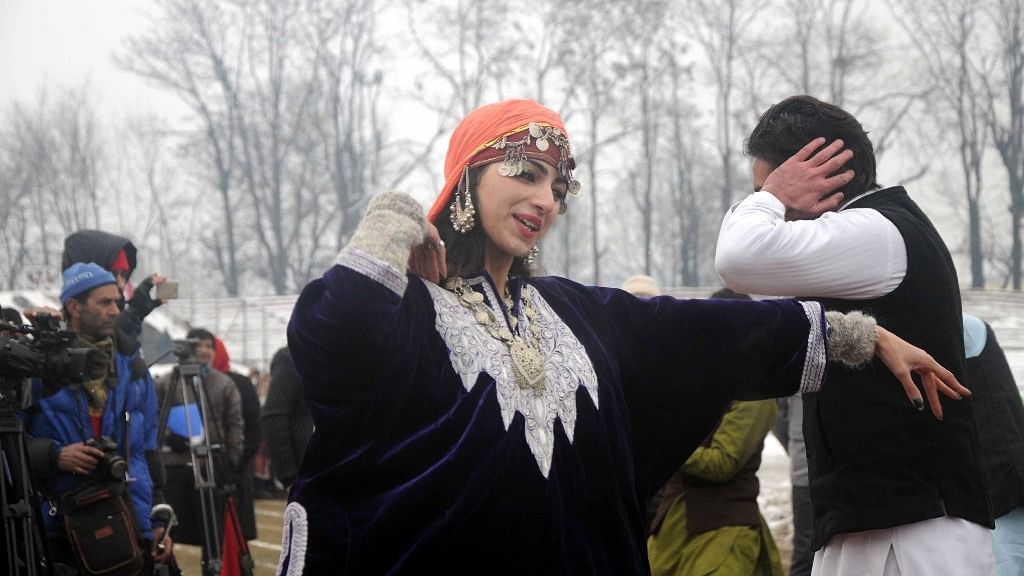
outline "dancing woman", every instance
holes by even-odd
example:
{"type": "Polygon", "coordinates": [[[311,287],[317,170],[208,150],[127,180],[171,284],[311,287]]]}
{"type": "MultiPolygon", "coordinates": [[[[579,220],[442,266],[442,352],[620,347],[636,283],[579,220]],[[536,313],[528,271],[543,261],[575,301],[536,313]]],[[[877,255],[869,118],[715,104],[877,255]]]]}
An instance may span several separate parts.
{"type": "Polygon", "coordinates": [[[455,128],[446,158],[446,184],[425,219],[422,207],[408,195],[387,192],[372,199],[356,233],[331,269],[304,289],[289,325],[289,344],[316,427],[289,498],[280,574],[475,573],[647,574],[643,501],[679,467],[708,434],[732,399],[758,399],[818,390],[827,360],[860,364],[877,352],[901,379],[911,400],[921,401],[910,372],[918,372],[933,409],[941,412],[936,390],[952,397],[969,392],[924,352],[896,338],[863,315],[824,314],[818,304],[795,301],[678,300],[667,296],[643,300],[617,289],[581,285],[563,278],[529,275],[538,244],[580,189],[564,124],[556,113],[532,101],[512,100],[477,108],[455,128]]]}

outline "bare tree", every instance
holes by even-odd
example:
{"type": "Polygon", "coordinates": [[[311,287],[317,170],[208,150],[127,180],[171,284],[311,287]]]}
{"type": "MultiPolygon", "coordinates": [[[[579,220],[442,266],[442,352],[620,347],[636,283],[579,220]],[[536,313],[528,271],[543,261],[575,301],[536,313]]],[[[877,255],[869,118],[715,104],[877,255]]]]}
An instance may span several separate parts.
{"type": "Polygon", "coordinates": [[[33,105],[15,102],[4,119],[2,148],[5,167],[0,178],[6,200],[2,218],[7,246],[8,284],[15,286],[22,271],[30,262],[46,271],[59,272],[60,239],[78,229],[99,227],[101,220],[101,177],[106,152],[91,90],[87,85],[51,89],[44,85],[33,105]]]}
{"type": "Polygon", "coordinates": [[[673,280],[684,286],[701,286],[701,263],[703,259],[702,232],[702,220],[707,213],[703,197],[695,182],[695,173],[699,165],[693,135],[697,132],[693,125],[693,106],[685,97],[691,79],[689,67],[683,65],[679,60],[684,50],[673,42],[669,44],[663,54],[666,64],[664,68],[668,87],[668,106],[665,113],[669,126],[668,134],[669,152],[666,156],[668,174],[666,180],[669,186],[669,196],[673,210],[676,249],[673,268],[679,272],[673,275],[673,280]]]}
{"type": "Polygon", "coordinates": [[[635,169],[633,198],[638,212],[640,221],[638,229],[641,235],[643,274],[653,275],[654,216],[656,212],[655,181],[661,124],[660,115],[663,110],[661,84],[655,80],[660,77],[660,62],[658,45],[661,41],[662,24],[667,14],[665,2],[650,1],[636,4],[637,10],[634,20],[636,38],[630,47],[630,65],[635,76],[632,87],[638,101],[639,115],[637,129],[640,140],[640,155],[635,169]]]}
{"type": "MultiPolygon", "coordinates": [[[[602,246],[600,199],[605,192],[604,179],[599,176],[599,167],[604,158],[611,156],[618,158],[620,148],[616,144],[630,128],[621,128],[615,117],[615,106],[619,101],[618,89],[624,82],[622,71],[626,66],[625,57],[617,50],[624,34],[633,27],[624,24],[630,13],[619,3],[611,2],[607,10],[584,11],[580,16],[584,27],[593,32],[579,37],[579,69],[583,72],[579,93],[587,140],[584,148],[581,139],[576,141],[578,161],[585,165],[584,193],[589,205],[590,256],[593,282],[599,285],[602,281],[602,261],[606,251],[602,246]],[[612,154],[604,155],[610,146],[612,154]]],[[[562,239],[567,251],[573,238],[567,225],[562,239]]],[[[572,272],[567,265],[564,273],[569,276],[572,272]]]]}
{"type": "MultiPolygon", "coordinates": [[[[510,3],[483,3],[470,0],[446,0],[442,2],[422,3],[405,0],[409,29],[419,54],[426,61],[425,76],[417,77],[417,86],[423,89],[422,102],[437,112],[446,112],[460,119],[495,95],[502,98],[502,80],[523,54],[518,36],[528,34],[510,3]],[[439,95],[433,91],[437,85],[444,85],[444,91],[439,95]]],[[[513,76],[523,71],[516,69],[513,76]]]]}
{"type": "Polygon", "coordinates": [[[1010,276],[1014,290],[1021,290],[1021,260],[1022,252],[1020,227],[1024,206],[1024,114],[1024,2],[1020,0],[997,0],[988,13],[999,44],[997,70],[986,71],[980,77],[985,81],[987,118],[995,147],[1006,170],[1010,199],[1011,233],[1010,276]]]}
{"type": "Polygon", "coordinates": [[[206,3],[195,0],[167,0],[161,4],[162,12],[151,21],[150,29],[142,35],[129,39],[126,50],[117,60],[122,67],[179,96],[195,115],[198,125],[193,150],[202,158],[209,175],[209,180],[219,197],[222,225],[211,228],[205,240],[215,255],[216,265],[222,274],[227,294],[238,296],[240,288],[240,259],[235,218],[241,191],[235,189],[239,159],[237,95],[231,89],[239,72],[231,65],[243,56],[236,19],[230,5],[224,1],[206,3]]]}
{"type": "Polygon", "coordinates": [[[715,83],[716,144],[721,166],[722,178],[719,190],[721,213],[725,212],[732,203],[735,144],[737,139],[733,124],[735,68],[745,35],[749,32],[751,24],[757,20],[766,4],[765,0],[688,0],[686,6],[692,17],[690,28],[704,52],[715,83]]]}
{"type": "MultiPolygon", "coordinates": [[[[979,48],[976,43],[977,19],[981,12],[978,0],[936,0],[926,6],[911,0],[892,1],[900,22],[913,42],[924,66],[923,71],[931,83],[932,92],[940,105],[954,115],[957,132],[957,145],[968,208],[968,242],[973,288],[984,288],[985,282],[981,211],[980,203],[982,190],[983,162],[987,139],[986,109],[978,85],[975,55],[979,48]]],[[[939,116],[934,109],[929,109],[928,115],[933,118],[939,116]]]]}
{"type": "Polygon", "coordinates": [[[123,66],[178,94],[190,107],[200,128],[202,153],[220,197],[221,224],[206,239],[215,254],[229,294],[238,295],[242,273],[241,256],[244,244],[250,241],[257,265],[277,295],[295,291],[326,265],[354,229],[367,198],[382,186],[386,123],[380,111],[383,68],[377,61],[382,50],[376,39],[377,6],[373,0],[330,2],[323,0],[225,0],[203,3],[192,0],[167,0],[163,13],[146,35],[130,41],[129,52],[120,59],[123,66]]]}

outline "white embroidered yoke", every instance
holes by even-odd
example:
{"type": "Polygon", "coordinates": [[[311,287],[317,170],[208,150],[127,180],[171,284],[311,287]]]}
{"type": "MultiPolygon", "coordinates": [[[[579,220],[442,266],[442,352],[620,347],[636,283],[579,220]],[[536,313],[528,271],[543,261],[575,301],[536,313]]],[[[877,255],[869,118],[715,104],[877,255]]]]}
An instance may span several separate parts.
{"type": "MultiPolygon", "coordinates": [[[[540,395],[519,386],[514,373],[510,351],[504,343],[490,335],[485,327],[476,321],[473,313],[460,302],[457,295],[437,285],[426,282],[436,310],[436,328],[449,349],[450,360],[467,391],[473,390],[482,372],[494,378],[504,428],[508,430],[517,411],[525,418],[525,439],[543,476],[548,478],[553,456],[555,419],[560,419],[569,442],[573,442],[576,413],[576,391],[581,386],[586,389],[598,409],[598,380],[592,364],[582,344],[563,321],[554,312],[533,286],[524,283],[522,290],[529,291],[530,300],[537,313],[535,318],[541,333],[540,351],[544,359],[544,390],[540,395]]],[[[499,301],[489,283],[480,278],[467,280],[467,285],[482,285],[487,301],[493,304],[499,301]]],[[[528,345],[532,344],[528,318],[519,312],[519,332],[528,345]]]]}

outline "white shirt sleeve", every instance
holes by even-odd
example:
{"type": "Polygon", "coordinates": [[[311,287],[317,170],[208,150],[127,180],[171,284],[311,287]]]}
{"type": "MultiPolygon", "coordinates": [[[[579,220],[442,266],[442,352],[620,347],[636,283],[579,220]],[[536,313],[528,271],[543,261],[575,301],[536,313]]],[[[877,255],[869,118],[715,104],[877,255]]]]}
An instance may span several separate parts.
{"type": "Polygon", "coordinates": [[[828,212],[813,220],[785,221],[785,206],[772,194],[761,190],[749,196],[730,210],[723,220],[716,251],[716,268],[726,285],[736,291],[755,294],[800,297],[830,297],[859,300],[876,298],[889,293],[899,286],[906,274],[906,246],[895,225],[876,210],[867,208],[849,208],[836,212],[828,212]]]}

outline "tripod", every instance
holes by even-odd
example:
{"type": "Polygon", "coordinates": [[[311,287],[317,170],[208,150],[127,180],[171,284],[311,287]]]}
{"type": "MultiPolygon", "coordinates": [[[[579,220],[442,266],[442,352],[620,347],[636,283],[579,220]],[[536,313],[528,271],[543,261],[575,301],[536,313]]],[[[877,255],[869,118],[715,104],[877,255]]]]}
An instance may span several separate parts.
{"type": "MultiPolygon", "coordinates": [[[[22,425],[8,399],[5,390],[0,387],[0,471],[3,476],[0,480],[0,503],[2,507],[6,574],[13,576],[36,576],[44,574],[54,576],[53,567],[46,556],[44,543],[39,531],[38,510],[37,503],[33,497],[28,461],[22,425]]],[[[8,382],[1,382],[5,387],[8,382]]]]}
{"type": "MultiPolygon", "coordinates": [[[[190,354],[179,354],[180,362],[166,392],[161,409],[161,445],[172,398],[177,398],[180,390],[184,435],[187,439],[194,486],[199,496],[204,558],[202,576],[219,576],[222,572],[252,574],[252,562],[248,554],[247,544],[238,530],[231,529],[229,544],[237,544],[226,549],[232,555],[225,560],[224,555],[222,528],[225,514],[232,516],[234,508],[224,504],[229,499],[230,487],[224,484],[230,479],[223,476],[227,467],[219,467],[218,463],[226,464],[225,447],[221,442],[226,438],[220,428],[221,422],[211,411],[211,404],[204,385],[198,362],[190,354]],[[193,402],[197,410],[192,411],[193,402]]],[[[238,523],[235,519],[229,526],[233,527],[238,523]]]]}
{"type": "Polygon", "coordinates": [[[201,381],[199,364],[182,362],[177,369],[177,385],[180,389],[193,472],[194,484],[200,496],[204,549],[206,553],[203,569],[204,576],[220,576],[222,561],[222,551],[221,516],[218,504],[218,490],[213,451],[222,449],[221,445],[210,445],[208,427],[215,424],[208,411],[209,402],[201,381]],[[201,422],[195,422],[192,414],[188,407],[192,401],[198,406],[201,422]],[[196,437],[202,438],[199,443],[193,442],[196,437]]]}

